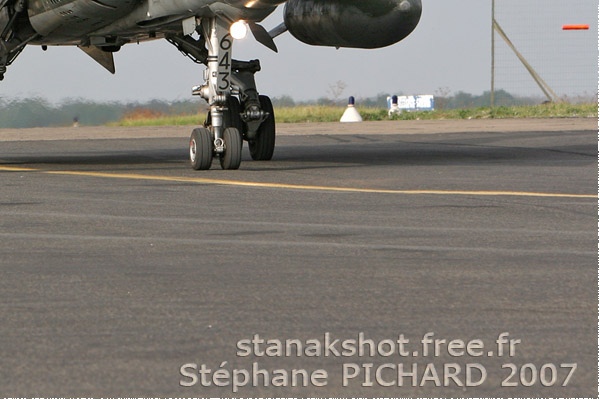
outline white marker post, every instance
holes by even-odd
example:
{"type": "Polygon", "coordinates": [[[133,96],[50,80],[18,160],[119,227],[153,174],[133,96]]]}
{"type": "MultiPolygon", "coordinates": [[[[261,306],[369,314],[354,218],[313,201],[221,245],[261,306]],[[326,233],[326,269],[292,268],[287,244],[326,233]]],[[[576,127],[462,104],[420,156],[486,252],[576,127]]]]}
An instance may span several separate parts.
{"type": "Polygon", "coordinates": [[[361,116],[355,107],[355,99],[352,95],[349,99],[348,106],[340,120],[340,122],[344,123],[357,122],[361,122],[363,121],[361,116]]]}

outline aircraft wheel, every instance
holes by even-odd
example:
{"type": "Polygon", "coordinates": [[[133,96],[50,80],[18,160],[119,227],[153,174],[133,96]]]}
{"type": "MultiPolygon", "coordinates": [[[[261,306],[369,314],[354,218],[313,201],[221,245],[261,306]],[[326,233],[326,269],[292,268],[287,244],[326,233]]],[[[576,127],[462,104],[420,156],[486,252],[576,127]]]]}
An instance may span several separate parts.
{"type": "Polygon", "coordinates": [[[190,140],[190,162],[193,169],[198,170],[207,170],[211,167],[213,156],[213,141],[211,132],[206,128],[197,128],[193,130],[190,140]]]}
{"type": "Polygon", "coordinates": [[[262,110],[270,114],[268,117],[259,127],[256,138],[249,142],[250,153],[253,160],[260,161],[267,161],[272,159],[274,151],[275,145],[276,132],[275,117],[272,103],[269,97],[261,95],[259,98],[262,110]]]}
{"type": "Polygon", "coordinates": [[[240,167],[242,155],[242,138],[238,128],[229,127],[224,130],[223,135],[223,139],[225,143],[225,150],[220,159],[221,165],[224,170],[236,170],[240,167]]]}

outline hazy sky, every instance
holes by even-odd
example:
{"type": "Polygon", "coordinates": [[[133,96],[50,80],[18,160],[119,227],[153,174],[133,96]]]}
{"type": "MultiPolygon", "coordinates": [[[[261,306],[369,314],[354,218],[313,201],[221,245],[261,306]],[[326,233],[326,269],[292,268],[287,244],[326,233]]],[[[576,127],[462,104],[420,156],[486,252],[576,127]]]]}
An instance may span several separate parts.
{"type": "MultiPolygon", "coordinates": [[[[309,46],[297,41],[288,33],[276,38],[279,55],[258,44],[250,37],[236,43],[234,57],[241,60],[257,58],[261,60],[263,70],[257,74],[258,89],[261,93],[273,96],[289,95],[296,99],[314,99],[329,95],[329,86],[341,80],[347,85],[344,96],[370,97],[379,93],[432,94],[440,88],[448,88],[451,92],[462,91],[477,94],[490,89],[490,29],[491,0],[423,0],[423,17],[415,32],[402,42],[384,49],[376,50],[335,49],[309,46]]],[[[113,76],[78,49],[70,47],[52,47],[45,53],[38,47],[28,47],[9,69],[5,79],[0,85],[0,97],[26,97],[38,95],[55,102],[65,98],[81,97],[94,100],[144,101],[154,98],[173,100],[190,98],[191,86],[201,83],[203,67],[193,63],[164,40],[139,44],[128,45],[115,55],[117,74],[113,76]]],[[[591,15],[580,10],[564,10],[573,13],[565,23],[590,23],[593,29],[586,35],[592,35],[594,47],[597,42],[597,0],[587,0],[594,11],[591,15]]],[[[269,30],[282,20],[280,9],[262,23],[269,30]]]]}

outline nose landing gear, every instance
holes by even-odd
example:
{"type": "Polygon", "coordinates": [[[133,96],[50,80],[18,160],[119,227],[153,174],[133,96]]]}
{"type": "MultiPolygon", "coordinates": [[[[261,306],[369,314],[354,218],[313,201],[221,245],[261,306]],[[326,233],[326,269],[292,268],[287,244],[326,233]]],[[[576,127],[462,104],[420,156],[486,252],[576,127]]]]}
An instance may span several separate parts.
{"type": "Polygon", "coordinates": [[[201,36],[200,40],[196,41],[186,37],[172,37],[168,40],[195,61],[208,66],[204,73],[204,85],[193,88],[193,94],[201,96],[209,103],[210,111],[203,128],[194,129],[190,141],[190,162],[193,169],[200,170],[210,169],[214,157],[218,157],[222,168],[228,170],[239,169],[242,159],[242,146],[244,140],[248,141],[252,159],[265,161],[272,159],[275,143],[275,121],[273,107],[269,98],[258,94],[255,83],[254,74],[260,70],[260,62],[256,60],[245,62],[232,59],[233,40],[230,35],[228,23],[215,17],[202,20],[198,30],[201,36]]]}

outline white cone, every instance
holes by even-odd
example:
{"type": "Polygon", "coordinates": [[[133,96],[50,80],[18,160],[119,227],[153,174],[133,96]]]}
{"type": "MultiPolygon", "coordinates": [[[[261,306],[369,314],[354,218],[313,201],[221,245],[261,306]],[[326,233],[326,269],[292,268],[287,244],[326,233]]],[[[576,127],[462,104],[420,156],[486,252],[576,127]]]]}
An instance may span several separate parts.
{"type": "Polygon", "coordinates": [[[354,97],[351,96],[349,99],[349,103],[348,106],[340,120],[340,122],[344,123],[355,122],[361,122],[363,121],[361,116],[354,106],[354,97]]]}

